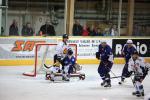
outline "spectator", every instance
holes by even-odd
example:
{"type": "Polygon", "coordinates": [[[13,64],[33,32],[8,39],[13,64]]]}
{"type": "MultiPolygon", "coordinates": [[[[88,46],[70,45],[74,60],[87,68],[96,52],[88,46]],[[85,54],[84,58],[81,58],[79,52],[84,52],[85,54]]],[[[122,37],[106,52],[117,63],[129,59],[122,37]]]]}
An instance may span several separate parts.
{"type": "Polygon", "coordinates": [[[140,25],[139,27],[136,23],[133,27],[133,36],[140,36],[140,25]]]}
{"type": "Polygon", "coordinates": [[[19,35],[18,30],[18,28],[16,20],[14,18],[13,22],[9,28],[9,35],[12,36],[18,36],[19,35]]]}
{"type": "Polygon", "coordinates": [[[85,26],[84,24],[83,29],[82,36],[88,36],[89,34],[89,32],[86,24],[85,26]]]}
{"type": "Polygon", "coordinates": [[[31,24],[28,22],[24,27],[23,25],[22,32],[22,36],[33,36],[34,33],[32,27],[31,29],[31,24]]]}
{"type": "Polygon", "coordinates": [[[104,36],[103,33],[102,33],[100,28],[97,28],[98,37],[99,36],[104,36]]]}
{"type": "Polygon", "coordinates": [[[73,35],[76,36],[81,36],[82,34],[83,29],[79,22],[79,20],[75,20],[75,24],[73,26],[73,35]]]}
{"type": "Polygon", "coordinates": [[[93,25],[89,28],[90,36],[94,36],[96,34],[95,31],[95,26],[93,25]]]}
{"type": "Polygon", "coordinates": [[[110,29],[109,28],[105,28],[105,30],[103,32],[103,36],[110,36],[110,32],[109,31],[110,29]]]}
{"type": "Polygon", "coordinates": [[[2,27],[1,27],[1,34],[2,36],[4,32],[4,28],[2,27]]]}
{"type": "Polygon", "coordinates": [[[93,36],[98,36],[99,35],[97,26],[96,28],[94,28],[93,32],[93,36]]]}
{"type": "Polygon", "coordinates": [[[141,26],[141,31],[140,36],[146,36],[146,26],[144,25],[141,26]]]}
{"type": "Polygon", "coordinates": [[[91,31],[91,36],[103,36],[103,35],[100,28],[96,27],[91,31]]]}
{"type": "Polygon", "coordinates": [[[110,29],[110,35],[113,36],[118,36],[117,26],[116,25],[112,25],[112,27],[110,29]]]}
{"type": "Polygon", "coordinates": [[[40,29],[40,35],[49,36],[55,36],[56,35],[55,31],[54,26],[50,25],[50,21],[48,20],[47,20],[45,25],[42,25],[40,29]]]}
{"type": "Polygon", "coordinates": [[[150,27],[149,26],[145,26],[145,29],[146,33],[145,31],[146,35],[146,36],[150,36],[150,27]]]}

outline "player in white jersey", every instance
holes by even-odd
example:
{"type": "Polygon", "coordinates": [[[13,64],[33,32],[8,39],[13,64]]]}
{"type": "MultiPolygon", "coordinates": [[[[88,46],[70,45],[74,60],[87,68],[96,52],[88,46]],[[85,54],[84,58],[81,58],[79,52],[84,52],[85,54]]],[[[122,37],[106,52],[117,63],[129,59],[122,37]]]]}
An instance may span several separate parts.
{"type": "Polygon", "coordinates": [[[68,44],[67,43],[68,39],[68,35],[67,34],[63,34],[62,39],[63,40],[59,42],[56,47],[56,54],[54,56],[54,62],[55,64],[56,60],[60,61],[60,63],[67,54],[68,49],[70,48],[68,44]]]}
{"type": "Polygon", "coordinates": [[[68,39],[68,35],[67,34],[63,34],[62,39],[63,40],[59,42],[56,47],[56,53],[54,57],[54,62],[55,64],[58,60],[62,65],[62,79],[66,81],[69,81],[69,76],[67,75],[68,73],[66,70],[64,63],[64,60],[63,59],[67,56],[68,52],[68,50],[72,50],[67,43],[68,39]]]}
{"type": "Polygon", "coordinates": [[[134,74],[134,78],[133,82],[135,87],[135,92],[133,92],[133,95],[135,95],[139,97],[140,96],[144,96],[144,89],[142,83],[142,82],[147,74],[148,72],[148,68],[147,68],[145,63],[143,59],[140,57],[139,58],[138,52],[134,52],[132,55],[132,56],[129,61],[128,66],[129,64],[128,68],[129,72],[133,72],[134,74]]]}

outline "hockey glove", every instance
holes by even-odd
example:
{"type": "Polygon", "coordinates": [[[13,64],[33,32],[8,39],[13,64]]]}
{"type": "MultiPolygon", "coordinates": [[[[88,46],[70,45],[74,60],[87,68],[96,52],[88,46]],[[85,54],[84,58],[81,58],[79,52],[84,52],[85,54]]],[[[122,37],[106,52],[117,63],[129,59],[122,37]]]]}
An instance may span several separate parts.
{"type": "Polygon", "coordinates": [[[99,59],[100,59],[100,53],[98,52],[96,52],[96,58],[99,59]]]}
{"type": "Polygon", "coordinates": [[[59,61],[61,63],[63,60],[63,56],[57,56],[57,61],[59,61]]]}

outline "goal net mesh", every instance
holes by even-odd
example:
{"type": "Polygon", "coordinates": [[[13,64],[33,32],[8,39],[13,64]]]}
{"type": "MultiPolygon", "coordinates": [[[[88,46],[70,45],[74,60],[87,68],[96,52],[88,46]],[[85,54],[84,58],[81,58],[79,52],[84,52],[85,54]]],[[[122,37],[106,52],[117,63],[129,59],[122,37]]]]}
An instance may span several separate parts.
{"type": "MultiPolygon", "coordinates": [[[[46,43],[42,43],[40,44],[36,44],[35,47],[35,53],[34,64],[32,70],[28,72],[25,72],[22,74],[26,76],[30,76],[34,77],[38,74],[46,73],[45,72],[46,68],[45,70],[44,65],[45,64],[49,66],[53,65],[53,62],[54,56],[56,53],[56,48],[57,44],[50,44],[46,43]]],[[[77,58],[77,45],[75,44],[69,44],[69,47],[72,48],[74,56],[77,58]]]]}

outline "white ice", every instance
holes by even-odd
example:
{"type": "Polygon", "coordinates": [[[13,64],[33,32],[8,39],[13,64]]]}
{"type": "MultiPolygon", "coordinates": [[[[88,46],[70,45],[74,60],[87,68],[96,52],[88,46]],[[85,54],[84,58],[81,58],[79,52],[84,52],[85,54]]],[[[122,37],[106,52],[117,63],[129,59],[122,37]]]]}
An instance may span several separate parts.
{"type": "MultiPolygon", "coordinates": [[[[100,86],[101,80],[97,72],[97,66],[99,65],[83,65],[83,69],[82,71],[86,74],[86,78],[85,80],[71,79],[71,82],[65,83],[61,82],[57,83],[51,83],[50,81],[46,80],[45,79],[44,75],[38,75],[37,77],[33,77],[23,76],[22,73],[28,70],[32,67],[23,66],[19,66],[15,67],[15,66],[0,67],[0,100],[142,100],[145,98],[143,97],[139,97],[139,98],[132,95],[132,93],[134,90],[134,88],[130,78],[126,79],[126,82],[122,85],[118,85],[118,79],[113,79],[112,82],[112,87],[110,88],[105,88],[100,86]]],[[[145,91],[145,95],[150,93],[150,86],[149,84],[150,80],[149,76],[147,76],[143,83],[145,91]]],[[[116,75],[120,75],[123,65],[114,65],[112,70],[116,75]]],[[[111,76],[113,76],[112,73],[111,76]]]]}

